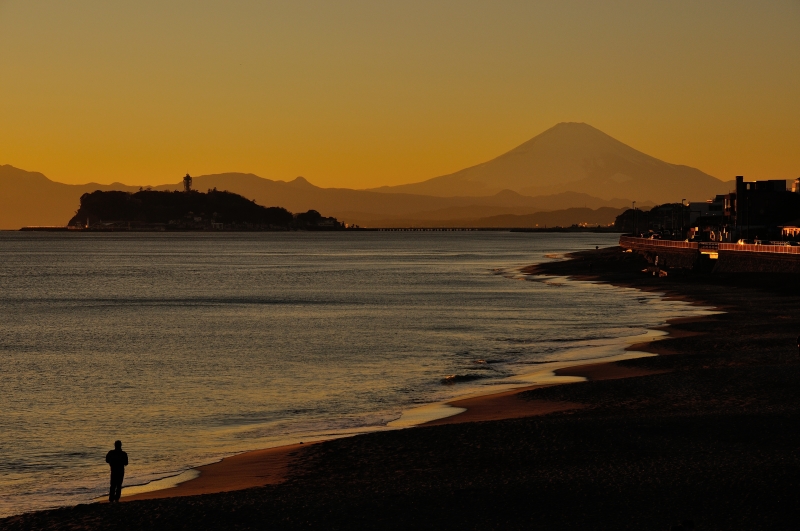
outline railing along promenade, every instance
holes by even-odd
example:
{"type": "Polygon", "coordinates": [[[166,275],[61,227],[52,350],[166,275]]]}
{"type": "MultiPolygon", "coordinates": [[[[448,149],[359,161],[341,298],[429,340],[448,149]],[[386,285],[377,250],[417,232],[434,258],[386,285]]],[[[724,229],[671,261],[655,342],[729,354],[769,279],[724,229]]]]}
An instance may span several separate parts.
{"type": "Polygon", "coordinates": [[[787,245],[757,244],[746,244],[715,242],[691,242],[653,239],[625,236],[621,236],[619,242],[620,246],[628,248],[645,249],[684,249],[726,251],[779,254],[800,255],[800,246],[787,245]]]}
{"type": "Polygon", "coordinates": [[[619,242],[619,246],[630,248],[647,248],[660,249],[664,248],[681,249],[691,249],[698,250],[698,242],[691,242],[667,240],[663,240],[625,236],[621,236],[619,242]]]}

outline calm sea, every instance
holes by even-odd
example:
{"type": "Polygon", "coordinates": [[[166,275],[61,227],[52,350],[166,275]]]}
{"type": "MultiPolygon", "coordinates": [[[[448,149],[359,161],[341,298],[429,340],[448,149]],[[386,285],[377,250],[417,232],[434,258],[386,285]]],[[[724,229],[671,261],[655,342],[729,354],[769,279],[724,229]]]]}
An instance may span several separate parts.
{"type": "Polygon", "coordinates": [[[557,280],[525,281],[517,269],[571,251],[615,244],[617,235],[483,232],[361,232],[353,233],[151,234],[0,233],[0,515],[89,501],[106,491],[108,469],[102,459],[118,438],[130,456],[125,485],[141,484],[244,450],[382,428],[412,406],[444,400],[473,388],[498,385],[544,362],[590,355],[593,347],[644,333],[646,328],[695,311],[683,303],[662,301],[657,295],[591,283],[557,280]],[[463,382],[447,386],[442,379],[458,374],[463,382]]]}

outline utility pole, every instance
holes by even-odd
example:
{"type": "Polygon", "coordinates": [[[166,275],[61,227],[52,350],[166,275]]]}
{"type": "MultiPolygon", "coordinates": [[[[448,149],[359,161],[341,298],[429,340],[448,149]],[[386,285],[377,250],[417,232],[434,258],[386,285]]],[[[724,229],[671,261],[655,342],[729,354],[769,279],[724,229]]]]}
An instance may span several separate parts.
{"type": "Polygon", "coordinates": [[[636,201],[632,201],[633,213],[633,218],[634,236],[636,237],[638,234],[636,220],[636,206],[635,208],[636,201]]]}
{"type": "Polygon", "coordinates": [[[687,200],[684,198],[682,198],[681,203],[681,239],[685,239],[684,233],[685,211],[684,202],[687,200]]]}

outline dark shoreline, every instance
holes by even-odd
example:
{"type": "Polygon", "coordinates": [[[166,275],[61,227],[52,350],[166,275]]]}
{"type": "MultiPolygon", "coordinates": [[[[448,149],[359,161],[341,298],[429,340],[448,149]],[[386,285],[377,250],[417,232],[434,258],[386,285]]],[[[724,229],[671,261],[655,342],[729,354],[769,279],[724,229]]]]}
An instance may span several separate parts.
{"type": "Polygon", "coordinates": [[[565,233],[599,233],[622,234],[619,230],[596,227],[562,227],[540,228],[510,227],[438,227],[434,226],[406,227],[352,227],[332,229],[322,228],[301,228],[251,229],[238,228],[230,229],[200,229],[162,228],[77,228],[65,226],[51,226],[33,227],[28,226],[17,229],[7,229],[8,232],[52,232],[89,233],[125,232],[168,233],[240,233],[263,232],[473,232],[478,231],[501,232],[565,233]]]}
{"type": "Polygon", "coordinates": [[[795,341],[800,330],[800,290],[796,275],[756,274],[695,274],[674,270],[664,279],[640,273],[646,265],[639,256],[614,248],[577,253],[569,260],[538,265],[528,272],[585,278],[653,291],[723,309],[723,314],[671,323],[671,337],[648,345],[663,355],[615,363],[641,375],[536,389],[518,394],[520,400],[581,403],[584,407],[535,417],[424,427],[330,441],[305,448],[293,464],[287,483],[219,494],[129,502],[113,506],[94,504],[27,514],[0,520],[0,529],[246,529],[351,528],[386,529],[433,528],[456,529],[667,529],[691,519],[696,529],[779,529],[795,527],[798,510],[795,499],[800,480],[800,362],[795,341]]]}

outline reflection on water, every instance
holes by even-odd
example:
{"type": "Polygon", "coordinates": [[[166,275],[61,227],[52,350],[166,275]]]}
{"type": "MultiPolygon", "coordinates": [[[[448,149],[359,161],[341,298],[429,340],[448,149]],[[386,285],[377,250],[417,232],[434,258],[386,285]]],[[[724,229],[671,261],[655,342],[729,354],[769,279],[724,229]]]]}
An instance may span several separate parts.
{"type": "Polygon", "coordinates": [[[368,233],[310,234],[59,234],[5,233],[0,235],[0,308],[3,320],[0,342],[0,397],[0,514],[84,502],[106,492],[108,471],[102,457],[119,438],[132,459],[124,481],[128,486],[175,474],[234,452],[385,427],[403,411],[534,372],[542,362],[592,356],[669,318],[696,311],[683,303],[662,301],[655,295],[577,281],[522,282],[517,268],[574,250],[614,244],[617,236],[483,232],[461,233],[368,233]],[[452,386],[441,383],[449,376],[456,377],[452,386]]]}

